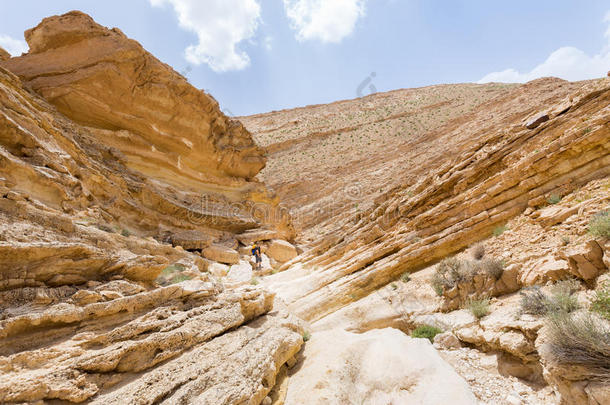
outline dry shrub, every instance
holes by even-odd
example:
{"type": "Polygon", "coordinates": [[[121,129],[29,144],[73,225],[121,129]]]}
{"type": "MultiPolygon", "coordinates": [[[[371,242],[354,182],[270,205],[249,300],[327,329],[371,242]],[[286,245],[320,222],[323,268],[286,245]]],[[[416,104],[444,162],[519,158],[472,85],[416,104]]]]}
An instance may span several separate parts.
{"type": "Polygon", "coordinates": [[[481,260],[480,264],[482,271],[492,277],[496,280],[500,279],[503,273],[504,269],[504,261],[495,259],[486,259],[482,261],[481,260]]]}
{"type": "Polygon", "coordinates": [[[440,297],[444,291],[449,290],[460,283],[472,281],[475,274],[486,274],[496,280],[500,279],[504,270],[504,262],[500,260],[488,258],[484,260],[477,261],[465,260],[461,260],[455,257],[445,259],[438,264],[435,272],[431,280],[432,287],[440,297]]]}
{"type": "Polygon", "coordinates": [[[459,283],[472,279],[473,273],[472,265],[468,261],[460,260],[454,257],[453,257],[442,260],[437,266],[435,273],[432,278],[431,283],[434,289],[440,297],[444,291],[450,289],[459,283]]]}
{"type": "Polygon", "coordinates": [[[546,315],[548,311],[548,307],[547,305],[548,299],[545,294],[541,292],[539,287],[524,288],[520,293],[521,297],[520,308],[520,313],[524,314],[537,315],[546,315]]]}
{"type": "Polygon", "coordinates": [[[489,305],[489,298],[481,299],[478,300],[474,299],[470,299],[466,304],[466,308],[468,308],[473,315],[478,319],[480,319],[485,316],[489,314],[490,310],[489,305]]]}
{"type": "Polygon", "coordinates": [[[580,284],[577,280],[571,279],[556,283],[551,289],[551,295],[548,296],[541,292],[539,287],[526,288],[521,293],[520,311],[522,314],[541,315],[545,315],[560,312],[569,313],[579,309],[577,299],[573,294],[580,289],[580,284]]]}
{"type": "Polygon", "coordinates": [[[485,253],[485,247],[482,243],[478,243],[471,247],[471,251],[470,252],[472,257],[476,260],[480,260],[484,257],[485,253]]]}
{"type": "Polygon", "coordinates": [[[558,312],[551,315],[547,320],[550,353],[554,362],[561,365],[580,366],[586,369],[587,378],[610,381],[610,325],[606,322],[589,312],[582,311],[574,314],[569,314],[565,312],[558,312]]]}

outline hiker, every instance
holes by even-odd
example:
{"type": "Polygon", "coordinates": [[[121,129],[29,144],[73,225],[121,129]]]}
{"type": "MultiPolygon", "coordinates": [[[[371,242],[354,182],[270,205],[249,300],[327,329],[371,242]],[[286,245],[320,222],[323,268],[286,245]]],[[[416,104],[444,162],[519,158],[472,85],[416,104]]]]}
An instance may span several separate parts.
{"type": "Polygon", "coordinates": [[[253,256],[255,257],[256,267],[257,270],[260,270],[262,264],[261,250],[259,244],[258,246],[256,242],[252,244],[252,249],[251,251],[253,256]]]}

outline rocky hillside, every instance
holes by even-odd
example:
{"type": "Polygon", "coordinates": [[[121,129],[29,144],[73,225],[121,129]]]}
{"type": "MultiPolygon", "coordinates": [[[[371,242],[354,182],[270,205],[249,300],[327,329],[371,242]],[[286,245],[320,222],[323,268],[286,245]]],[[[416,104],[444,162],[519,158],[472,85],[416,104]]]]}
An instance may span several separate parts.
{"type": "Polygon", "coordinates": [[[430,169],[444,151],[438,148],[438,139],[447,127],[466,120],[468,115],[480,105],[509,92],[515,85],[495,84],[484,85],[459,84],[434,86],[418,89],[408,89],[376,94],[357,99],[238,118],[254,135],[258,143],[268,150],[268,165],[258,176],[277,192],[283,202],[290,209],[301,240],[305,242],[313,240],[321,233],[326,233],[340,221],[345,221],[354,213],[374,206],[376,198],[394,187],[413,180],[420,173],[430,169]]]}
{"type": "MultiPolygon", "coordinates": [[[[437,328],[446,333],[438,345],[449,345],[445,357],[468,380],[479,399],[487,403],[605,404],[610,398],[608,387],[610,342],[610,323],[587,310],[571,317],[560,310],[556,316],[569,317],[558,324],[571,326],[570,332],[553,326],[553,317],[520,320],[520,292],[539,287],[563,289],[562,280],[573,280],[569,291],[581,291],[579,308],[591,308],[596,293],[604,303],[604,278],[610,266],[610,254],[608,214],[610,170],[610,81],[606,79],[574,83],[548,78],[521,85],[476,108],[465,117],[448,123],[418,145],[425,155],[417,166],[403,167],[403,183],[376,197],[372,206],[341,213],[323,226],[327,231],[311,243],[304,253],[283,267],[283,272],[267,277],[263,283],[285,300],[291,311],[312,323],[314,340],[318,332],[338,329],[361,333],[374,329],[393,327],[412,334],[417,327],[437,328]],[[501,245],[490,239],[481,249],[491,252],[489,260],[478,262],[456,258],[436,264],[489,237],[504,234],[501,245]],[[480,321],[467,311],[470,305],[488,306],[490,297],[494,297],[492,314],[480,321]],[[475,362],[484,361],[495,374],[483,373],[487,387],[470,374],[482,365],[475,362]],[[452,351],[464,345],[478,349],[464,355],[474,361],[469,373],[463,357],[452,351]],[[591,221],[598,217],[606,224],[604,233],[588,233],[591,221]],[[589,353],[577,359],[558,354],[582,346],[589,353]],[[497,356],[493,362],[480,356],[488,351],[497,356]],[[553,344],[558,341],[570,342],[566,349],[553,344]],[[520,381],[526,381],[537,390],[523,388],[520,381]],[[519,385],[523,393],[514,395],[513,385],[519,385]],[[599,324],[597,328],[585,327],[587,321],[599,324]],[[589,347],[591,339],[602,343],[589,347]],[[414,272],[415,283],[408,282],[414,272]]],[[[331,180],[327,187],[339,189],[343,179],[331,180]]],[[[562,300],[571,300],[571,293],[558,293],[562,300]]],[[[546,306],[546,294],[536,298],[546,306]]],[[[388,157],[391,171],[393,157],[388,157]]]]}
{"type": "Polygon", "coordinates": [[[570,83],[555,79],[541,79],[522,86],[478,109],[462,123],[455,123],[436,139],[427,144],[431,163],[422,170],[421,166],[412,167],[416,177],[405,174],[412,181],[394,188],[376,199],[375,205],[369,209],[355,212],[342,226],[333,228],[312,244],[311,249],[295,260],[304,268],[317,269],[310,274],[312,281],[305,284],[310,288],[291,297],[289,292],[282,293],[306,319],[315,319],[350,302],[352,296],[361,297],[397,278],[405,271],[416,271],[466,247],[490,234],[494,229],[530,207],[541,206],[550,195],[563,195],[593,179],[610,176],[608,109],[610,97],[610,82],[606,79],[588,82],[570,83]],[[533,126],[529,121],[545,121],[533,126]]]}

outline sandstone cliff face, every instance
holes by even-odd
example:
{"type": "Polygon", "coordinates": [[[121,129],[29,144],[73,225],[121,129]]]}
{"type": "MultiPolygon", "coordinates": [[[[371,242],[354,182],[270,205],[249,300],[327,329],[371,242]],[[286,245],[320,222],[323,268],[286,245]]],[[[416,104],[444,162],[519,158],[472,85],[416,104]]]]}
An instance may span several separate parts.
{"type": "MultiPolygon", "coordinates": [[[[313,323],[313,334],[339,329],[360,332],[391,326],[409,333],[418,325],[432,325],[446,332],[437,346],[469,382],[481,400],[504,404],[521,403],[523,397],[540,404],[600,404],[608,401],[607,382],[591,378],[584,365],[577,367],[549,354],[539,333],[545,322],[541,317],[519,316],[519,295],[510,294],[526,286],[541,286],[574,277],[590,289],[582,293],[584,308],[588,308],[593,287],[608,269],[608,240],[592,238],[586,231],[589,218],[609,207],[610,137],[609,126],[610,82],[606,79],[572,84],[555,79],[540,79],[520,87],[480,107],[466,120],[453,122],[422,143],[428,147],[425,157],[431,159],[414,168],[404,168],[406,182],[377,198],[370,209],[332,213],[351,219],[333,228],[325,224],[326,233],[303,254],[284,266],[284,272],[265,278],[264,285],[278,293],[295,313],[313,323]],[[485,251],[508,264],[495,278],[479,273],[436,295],[430,284],[430,271],[435,263],[491,236],[497,229],[503,236],[485,241],[485,251]],[[489,373],[495,377],[476,377],[464,372],[463,356],[455,353],[464,350],[468,359],[478,358],[484,351],[498,354],[489,373]],[[468,300],[493,296],[491,313],[479,321],[463,308],[468,300]],[[428,278],[425,284],[399,281],[399,276],[423,269],[411,278],[428,278]],[[526,381],[537,389],[512,392],[519,381],[526,381]],[[463,342],[476,350],[470,349],[460,347],[463,342]]],[[[608,323],[599,318],[600,330],[607,330],[608,323]]],[[[313,201],[309,209],[315,209],[319,202],[313,201]]]]}
{"type": "Polygon", "coordinates": [[[531,206],[541,205],[553,193],[564,194],[592,179],[610,175],[610,137],[607,106],[610,101],[609,83],[606,79],[578,84],[557,83],[554,79],[542,79],[525,85],[514,94],[499,99],[476,114],[473,119],[455,126],[452,130],[431,142],[430,146],[438,148],[439,159],[427,166],[428,173],[414,169],[421,177],[404,187],[397,187],[377,200],[377,205],[353,216],[351,222],[330,232],[312,245],[312,249],[294,261],[300,267],[291,270],[300,281],[298,288],[283,288],[290,274],[277,275],[278,291],[296,313],[310,320],[315,320],[380,287],[399,277],[403,272],[418,270],[468,246],[490,234],[492,230],[531,206]],[[524,127],[528,117],[540,110],[548,111],[552,118],[535,129],[524,127]],[[525,103],[530,92],[544,94],[545,104],[534,107],[525,103]]]}
{"type": "Polygon", "coordinates": [[[239,247],[236,236],[263,233],[277,239],[292,235],[289,217],[260,216],[261,211],[279,208],[279,202],[262,183],[251,179],[264,165],[264,154],[241,125],[226,118],[211,97],[196,89],[117,30],[106,30],[80,12],[47,19],[26,34],[31,53],[0,62],[0,342],[0,403],[50,401],[121,403],[191,402],[217,404],[261,403],[272,387],[279,368],[298,351],[303,341],[301,324],[286,312],[271,312],[275,295],[254,287],[229,288],[206,270],[216,264],[202,253],[210,246],[239,247]]]}
{"type": "MultiPolygon", "coordinates": [[[[136,41],[129,39],[117,29],[110,30],[97,24],[88,16],[79,12],[72,12],[61,16],[48,18],[24,34],[31,50],[27,55],[7,61],[4,66],[19,76],[61,112],[75,122],[99,130],[94,133],[107,145],[115,147],[126,155],[129,167],[135,168],[146,175],[153,176],[179,186],[199,187],[203,184],[229,176],[253,178],[266,165],[263,150],[257,146],[241,124],[226,117],[212,97],[190,85],[183,77],[145,51],[136,41]]],[[[217,187],[223,187],[227,181],[217,180],[217,187]]]]}

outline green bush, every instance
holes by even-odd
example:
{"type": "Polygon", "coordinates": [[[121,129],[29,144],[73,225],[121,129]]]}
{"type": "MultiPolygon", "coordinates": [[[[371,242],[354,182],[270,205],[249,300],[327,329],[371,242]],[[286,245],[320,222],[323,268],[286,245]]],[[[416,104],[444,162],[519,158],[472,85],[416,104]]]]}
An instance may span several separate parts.
{"type": "Polygon", "coordinates": [[[503,226],[498,226],[494,228],[493,233],[494,236],[497,237],[501,235],[503,233],[508,229],[505,225],[501,225],[503,226]]]}
{"type": "Polygon", "coordinates": [[[595,237],[610,238],[610,214],[609,210],[605,210],[597,213],[593,215],[589,222],[588,229],[589,233],[595,237]]]}
{"type": "Polygon", "coordinates": [[[305,331],[302,336],[304,342],[308,342],[306,341],[310,340],[311,336],[310,332],[306,331],[305,331]]]}
{"type": "Polygon", "coordinates": [[[170,279],[172,280],[168,283],[173,284],[178,283],[184,281],[192,279],[190,278],[192,277],[183,274],[179,274],[170,279]]]}
{"type": "Polygon", "coordinates": [[[131,232],[130,231],[126,229],[122,229],[121,234],[121,235],[125,237],[129,237],[131,234],[131,232]]]}
{"type": "Polygon", "coordinates": [[[402,282],[407,283],[409,280],[410,282],[410,273],[408,272],[404,272],[401,276],[401,281],[404,281],[402,282]]]}
{"type": "Polygon", "coordinates": [[[599,314],[606,319],[610,321],[610,283],[605,283],[601,288],[596,291],[596,295],[591,303],[590,310],[599,314]]]}
{"type": "Polygon", "coordinates": [[[421,325],[415,328],[411,334],[412,337],[417,338],[426,338],[433,342],[434,338],[437,334],[442,333],[442,330],[433,326],[427,325],[421,325]]]}
{"type": "Polygon", "coordinates": [[[164,268],[161,273],[162,276],[167,276],[175,272],[179,272],[184,270],[187,268],[183,265],[178,263],[175,263],[164,268]]]}
{"type": "Polygon", "coordinates": [[[486,299],[469,299],[466,306],[474,316],[478,319],[480,319],[489,314],[490,310],[489,305],[489,299],[485,298],[486,299]]]}
{"type": "Polygon", "coordinates": [[[552,194],[547,198],[547,202],[552,205],[556,204],[560,202],[562,198],[560,195],[556,194],[552,194]]]}
{"type": "Polygon", "coordinates": [[[570,366],[579,366],[581,373],[586,374],[589,379],[610,380],[610,332],[609,324],[595,317],[592,313],[583,311],[572,314],[564,312],[556,312],[547,319],[549,352],[553,361],[559,364],[570,366]]]}

